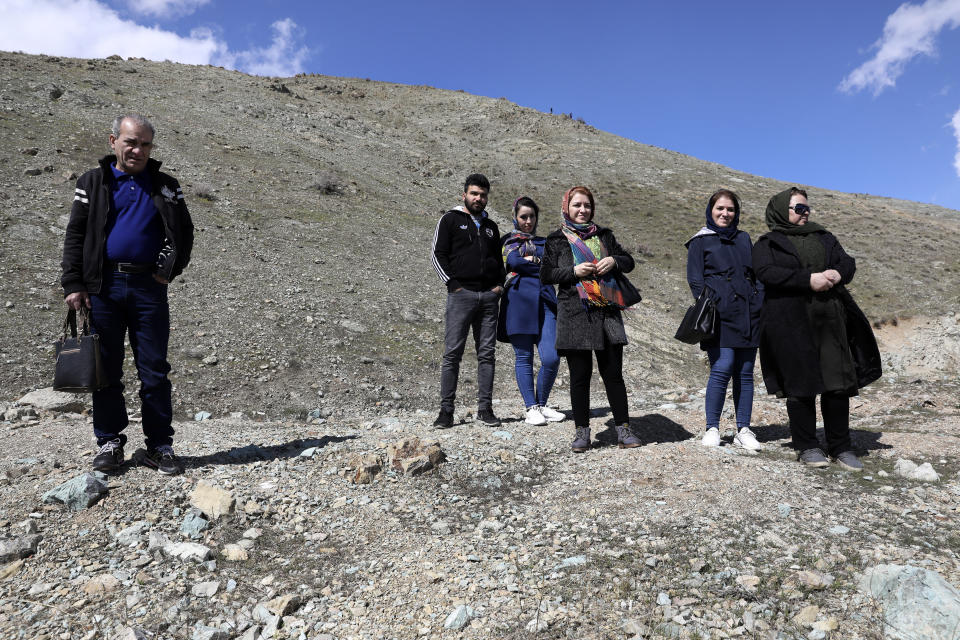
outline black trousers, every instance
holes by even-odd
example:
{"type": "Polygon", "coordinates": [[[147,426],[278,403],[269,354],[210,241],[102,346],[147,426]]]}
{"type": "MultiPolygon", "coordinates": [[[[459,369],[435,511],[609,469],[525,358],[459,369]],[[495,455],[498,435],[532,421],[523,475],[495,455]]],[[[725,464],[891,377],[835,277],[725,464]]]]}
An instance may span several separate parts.
{"type": "Polygon", "coordinates": [[[604,385],[615,423],[621,425],[629,422],[627,395],[622,374],[623,345],[607,344],[603,350],[594,351],[586,350],[572,350],[565,353],[570,375],[570,384],[571,406],[576,427],[589,427],[590,397],[590,384],[593,367],[593,355],[596,354],[598,369],[604,385]]]}
{"type": "MultiPolygon", "coordinates": [[[[824,424],[827,451],[832,457],[844,451],[851,450],[851,444],[849,426],[849,396],[843,392],[837,393],[827,392],[820,395],[820,406],[824,424]]],[[[816,414],[815,397],[788,397],[786,405],[794,448],[799,451],[820,447],[816,433],[816,414]]]]}

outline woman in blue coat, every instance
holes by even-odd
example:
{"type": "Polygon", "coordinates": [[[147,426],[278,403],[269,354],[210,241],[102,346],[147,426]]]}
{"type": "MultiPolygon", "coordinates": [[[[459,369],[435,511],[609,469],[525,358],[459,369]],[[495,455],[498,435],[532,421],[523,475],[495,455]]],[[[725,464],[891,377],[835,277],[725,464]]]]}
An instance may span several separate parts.
{"type": "Polygon", "coordinates": [[[559,359],[555,348],[557,299],[553,286],[540,284],[540,262],[543,254],[545,239],[536,235],[539,208],[529,196],[516,199],[513,209],[514,231],[503,238],[503,257],[508,275],[501,301],[498,332],[499,340],[512,343],[515,351],[515,370],[517,383],[525,405],[525,423],[533,425],[541,425],[549,421],[562,421],[566,416],[548,406],[547,401],[558,371],[559,359]],[[534,387],[533,368],[534,346],[539,353],[541,364],[534,387]]]}
{"type": "Polygon", "coordinates": [[[750,427],[754,388],[753,373],[759,338],[759,322],[763,299],[762,285],[757,282],[752,266],[752,244],[748,234],[738,229],[741,207],[739,197],[732,191],[721,188],[710,197],[706,210],[706,225],[688,241],[687,280],[694,298],[699,296],[704,286],[709,287],[709,294],[716,303],[719,319],[718,330],[713,339],[701,342],[701,348],[707,352],[711,368],[705,398],[706,430],[701,443],[706,446],[720,445],[719,422],[729,381],[733,378],[733,394],[737,427],[734,444],[750,450],[759,450],[760,446],[750,427]]]}

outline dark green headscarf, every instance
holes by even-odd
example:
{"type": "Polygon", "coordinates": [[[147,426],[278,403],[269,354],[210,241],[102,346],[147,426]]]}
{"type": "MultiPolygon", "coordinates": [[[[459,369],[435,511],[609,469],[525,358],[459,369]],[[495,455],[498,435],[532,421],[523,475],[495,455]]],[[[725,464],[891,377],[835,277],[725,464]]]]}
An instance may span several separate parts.
{"type": "Polygon", "coordinates": [[[766,208],[765,219],[770,230],[782,232],[787,235],[803,235],[826,230],[822,225],[808,220],[804,225],[799,225],[789,222],[789,203],[791,195],[791,189],[787,189],[771,197],[766,208]]]}

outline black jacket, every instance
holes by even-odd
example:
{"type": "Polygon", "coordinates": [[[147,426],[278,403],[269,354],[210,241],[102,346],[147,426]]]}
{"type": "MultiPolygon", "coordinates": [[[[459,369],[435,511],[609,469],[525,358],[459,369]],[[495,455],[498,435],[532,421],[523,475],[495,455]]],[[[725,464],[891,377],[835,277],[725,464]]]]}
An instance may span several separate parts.
{"type": "Polygon", "coordinates": [[[489,290],[504,284],[505,272],[501,252],[500,236],[497,225],[483,213],[479,229],[468,212],[458,209],[452,209],[441,216],[436,228],[432,246],[433,264],[440,278],[451,292],[461,287],[473,291],[489,290]]]}
{"type": "MultiPolygon", "coordinates": [[[[65,295],[81,291],[98,294],[101,286],[106,239],[105,228],[113,206],[111,194],[115,178],[110,167],[116,163],[116,156],[108,155],[100,160],[100,166],[83,174],[77,181],[74,200],[64,239],[61,282],[65,295]]],[[[189,262],[193,243],[194,228],[179,185],[175,178],[159,171],[161,162],[150,158],[145,171],[150,171],[153,185],[152,201],[161,217],[165,233],[164,247],[157,259],[157,274],[170,282],[182,272],[189,262]]]]}
{"type": "MultiPolygon", "coordinates": [[[[540,268],[540,277],[543,284],[558,284],[557,332],[556,349],[560,352],[571,350],[601,350],[605,348],[605,339],[612,344],[628,344],[620,310],[612,307],[603,308],[587,307],[580,299],[576,286],[578,280],[574,273],[573,255],[568,241],[562,230],[557,229],[548,236],[540,268]]],[[[631,255],[620,246],[611,230],[600,226],[597,237],[617,264],[617,269],[622,273],[630,272],[635,264],[631,255]]]]}
{"type": "Polygon", "coordinates": [[[711,290],[720,320],[717,332],[713,339],[701,342],[701,349],[716,347],[746,348],[758,346],[760,316],[763,299],[763,285],[757,282],[752,266],[752,247],[749,235],[741,230],[729,239],[709,230],[702,230],[688,241],[687,280],[694,298],[698,297],[705,284],[711,290]]]}
{"type": "MultiPolygon", "coordinates": [[[[753,249],[753,266],[758,279],[765,285],[765,297],[761,317],[760,360],[765,384],[769,393],[789,397],[811,397],[824,392],[819,353],[808,318],[807,305],[815,294],[810,287],[810,270],[805,268],[792,242],[782,233],[774,231],[766,234],[759,239],[753,249]]],[[[838,270],[842,282],[829,290],[828,295],[835,295],[843,303],[847,340],[856,370],[858,389],[880,378],[882,373],[880,355],[870,323],[845,287],[853,278],[856,270],[855,260],[847,255],[833,233],[824,232],[816,234],[825,248],[826,268],[838,270]]],[[[849,394],[856,395],[856,389],[850,389],[849,394]]]]}

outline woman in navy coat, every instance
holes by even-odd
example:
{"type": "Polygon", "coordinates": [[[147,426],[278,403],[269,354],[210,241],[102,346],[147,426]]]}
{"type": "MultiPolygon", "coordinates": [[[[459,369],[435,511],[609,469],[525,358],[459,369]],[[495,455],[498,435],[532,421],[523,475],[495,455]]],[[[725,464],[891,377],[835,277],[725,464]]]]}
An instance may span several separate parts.
{"type": "Polygon", "coordinates": [[[701,342],[701,349],[706,350],[711,367],[705,399],[706,428],[701,444],[707,446],[720,445],[719,422],[729,381],[733,378],[733,395],[737,427],[734,444],[750,450],[757,450],[761,448],[750,428],[754,388],[753,373],[759,339],[759,323],[763,300],[763,287],[757,282],[752,266],[752,247],[749,235],[738,229],[741,206],[738,196],[732,191],[721,188],[710,197],[706,210],[706,225],[686,243],[688,249],[687,280],[694,298],[699,296],[704,286],[709,288],[709,294],[716,303],[719,319],[718,330],[713,339],[701,342]]]}
{"type": "Polygon", "coordinates": [[[515,370],[517,382],[525,407],[525,423],[539,426],[549,421],[562,421],[566,416],[548,406],[547,402],[558,371],[559,359],[555,348],[557,299],[553,286],[542,284],[540,280],[540,263],[543,255],[545,239],[536,235],[539,208],[529,196],[516,199],[513,209],[514,231],[503,238],[503,257],[508,275],[500,308],[498,338],[513,345],[515,353],[515,370]],[[534,386],[533,368],[534,346],[539,353],[541,364],[534,386]]]}

